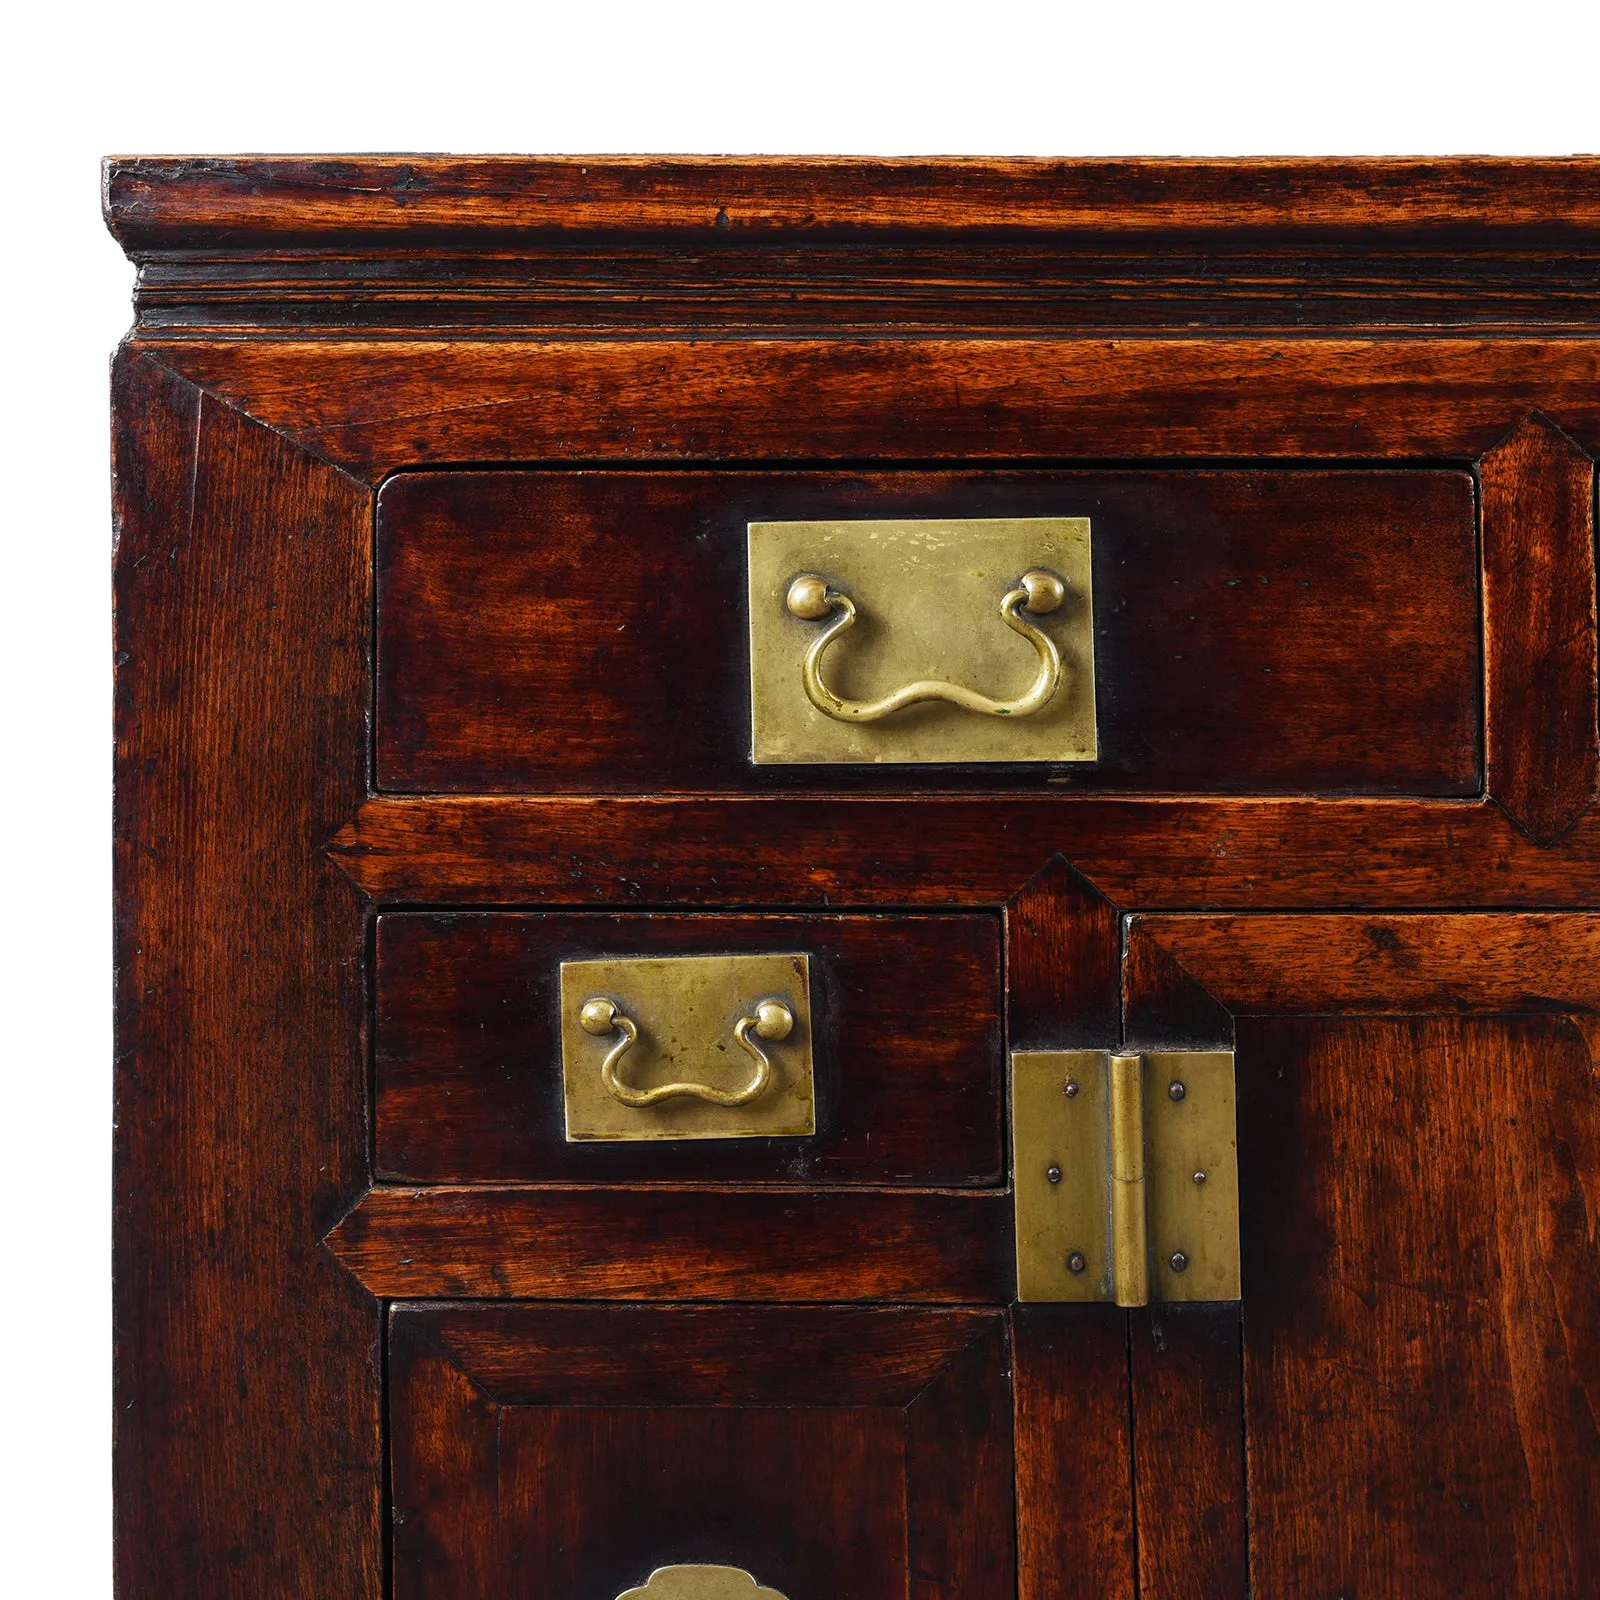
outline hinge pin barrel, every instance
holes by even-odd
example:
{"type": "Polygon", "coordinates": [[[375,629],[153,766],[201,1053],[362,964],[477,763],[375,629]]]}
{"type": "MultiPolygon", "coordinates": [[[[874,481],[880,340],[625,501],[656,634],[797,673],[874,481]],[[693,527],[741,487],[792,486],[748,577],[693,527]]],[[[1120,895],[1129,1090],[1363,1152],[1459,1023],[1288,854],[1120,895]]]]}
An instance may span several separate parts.
{"type": "Polygon", "coordinates": [[[1112,1228],[1111,1237],[1112,1271],[1115,1304],[1127,1307],[1145,1306],[1149,1299],[1143,1120],[1143,1061],[1138,1054],[1112,1054],[1109,1060],[1112,1228]]]}

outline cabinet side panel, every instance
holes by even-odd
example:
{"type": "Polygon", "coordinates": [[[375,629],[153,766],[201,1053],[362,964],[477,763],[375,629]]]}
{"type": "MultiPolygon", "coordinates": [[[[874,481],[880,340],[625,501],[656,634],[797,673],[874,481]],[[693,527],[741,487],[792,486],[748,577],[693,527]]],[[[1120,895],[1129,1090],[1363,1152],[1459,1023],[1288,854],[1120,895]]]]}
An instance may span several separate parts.
{"type": "Polygon", "coordinates": [[[360,802],[363,768],[369,510],[359,486],[135,352],[124,352],[115,375],[117,1012],[115,1180],[116,1588],[123,1600],[172,1594],[376,1596],[381,1590],[378,1308],[318,1242],[366,1180],[358,894],[323,858],[322,845],[360,802]]]}

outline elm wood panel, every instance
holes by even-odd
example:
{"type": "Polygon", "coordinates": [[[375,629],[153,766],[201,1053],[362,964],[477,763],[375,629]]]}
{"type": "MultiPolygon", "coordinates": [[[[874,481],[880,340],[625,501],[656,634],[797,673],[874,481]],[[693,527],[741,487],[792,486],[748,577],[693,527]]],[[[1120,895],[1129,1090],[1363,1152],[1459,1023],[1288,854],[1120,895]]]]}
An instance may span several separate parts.
{"type": "Polygon", "coordinates": [[[1197,1304],[1148,1308],[1131,1314],[1132,1450],[1138,1536],[1139,1594],[1142,1600],[1186,1600],[1198,1594],[1212,1600],[1247,1595],[1247,1518],[1240,1306],[1197,1304]]]}
{"type": "Polygon", "coordinates": [[[596,902],[738,906],[1002,906],[1056,855],[1063,855],[1103,893],[1124,908],[1595,906],[1600,903],[1600,817],[1592,810],[1559,840],[1541,849],[1495,805],[1454,802],[1106,799],[990,796],[661,799],[369,798],[329,843],[330,854],[376,902],[592,904],[596,902]]]}
{"type": "Polygon", "coordinates": [[[886,1312],[913,1347],[945,1346],[943,1362],[908,1394],[905,1367],[884,1348],[876,1386],[871,1355],[856,1365],[840,1343],[841,1330],[862,1321],[848,1312],[761,1310],[701,1313],[673,1308],[621,1311],[598,1372],[593,1331],[606,1312],[585,1312],[568,1383],[561,1374],[572,1313],[495,1311],[493,1370],[483,1374],[476,1328],[477,1309],[396,1308],[391,1321],[396,1599],[495,1593],[513,1580],[518,1591],[536,1595],[613,1594],[641,1581],[658,1565],[694,1560],[741,1566],[785,1593],[880,1599],[889,1594],[994,1600],[1014,1595],[1009,1376],[1003,1315],[886,1312]],[[758,1406],[706,1399],[707,1380],[740,1366],[753,1339],[788,1358],[772,1375],[781,1395],[758,1406]],[[685,1388],[648,1359],[652,1349],[675,1346],[682,1369],[703,1371],[685,1388]],[[628,1337],[643,1324],[649,1330],[642,1349],[628,1337]]]}
{"type": "Polygon", "coordinates": [[[369,613],[370,507],[358,486],[144,358],[124,351],[115,367],[116,816],[115,1451],[117,1590],[123,1600],[187,1593],[376,1597],[383,1591],[378,1307],[316,1247],[319,1236],[358,1193],[366,1175],[366,1071],[362,1050],[361,905],[318,849],[363,793],[366,626],[369,613]]]}
{"type": "Polygon", "coordinates": [[[1165,1049],[1197,1050],[1232,1049],[1234,1040],[1233,1017],[1202,984],[1173,957],[1148,930],[1152,919],[1135,914],[1125,919],[1122,971],[1122,1038],[1125,1044],[1138,1050],[1165,1049]]]}
{"type": "Polygon", "coordinates": [[[1118,1039],[1122,929],[1119,910],[1065,860],[1058,857],[1020,889],[1005,907],[1007,1034],[1010,1049],[1106,1048],[1118,1039]]]}
{"type": "Polygon", "coordinates": [[[1019,1306],[1012,1311],[1017,1505],[1018,1600],[1136,1600],[1127,1313],[1110,1306],[1067,1307],[1019,1306]]]}
{"type": "Polygon", "coordinates": [[[1473,483],[1465,473],[1263,471],[1212,473],[590,473],[405,473],[384,483],[378,502],[377,773],[380,787],[404,791],[661,792],[754,788],[994,786],[998,769],[751,767],[745,565],[747,523],[775,519],[1085,515],[1093,520],[1099,761],[1083,765],[1016,768],[1010,781],[1185,791],[1305,790],[1464,795],[1479,791],[1479,605],[1473,483]]]}
{"type": "Polygon", "coordinates": [[[908,1600],[966,1600],[970,1596],[1017,1600],[1016,1504],[1011,1350],[1005,1318],[994,1316],[982,1334],[918,1394],[906,1410],[908,1600]]]}
{"type": "Polygon", "coordinates": [[[1593,803],[1600,783],[1597,669],[1595,467],[1589,457],[1543,417],[1531,416],[1483,458],[1481,464],[1488,791],[1540,843],[1555,838],[1593,803]]]}
{"type": "Polygon", "coordinates": [[[1129,948],[1148,942],[1164,952],[1234,1014],[1600,1011],[1600,914],[1499,912],[1493,914],[1170,916],[1135,916],[1129,928],[1129,948]]]}
{"type": "Polygon", "coordinates": [[[1010,1195],[998,1191],[814,1190],[615,1185],[608,1187],[372,1188],[326,1236],[328,1248],[371,1293],[384,1298],[639,1299],[1010,1303],[1015,1281],[1010,1195]]]}
{"type": "Polygon", "coordinates": [[[757,238],[720,231],[691,253],[659,239],[517,241],[504,252],[457,246],[425,252],[369,246],[364,253],[165,252],[141,260],[134,301],[138,335],[335,336],[380,332],[428,338],[514,333],[526,337],[656,335],[825,337],[967,335],[1257,334],[1314,329],[1342,334],[1457,331],[1541,337],[1594,330],[1599,321],[1600,251],[1585,241],[1566,249],[1518,250],[1514,236],[1478,240],[1466,249],[1433,239],[1418,248],[1383,234],[1352,250],[1335,241],[1301,238],[1288,247],[1196,236],[1138,240],[943,234],[899,238],[785,235],[757,238]]]}
{"type": "Polygon", "coordinates": [[[687,248],[701,253],[722,231],[818,233],[935,229],[1017,234],[1034,230],[1133,234],[1223,230],[1283,234],[1425,230],[1453,238],[1531,229],[1535,239],[1600,233],[1600,164],[1592,158],[1308,159],[1089,159],[353,155],[334,157],[108,157],[102,165],[103,203],[109,229],[130,252],[357,241],[368,248],[427,247],[543,232],[681,232],[687,248]]]}
{"type": "Polygon", "coordinates": [[[1600,1302],[1594,1294],[1594,1263],[1600,1243],[1600,1083],[1579,1031],[1561,1017],[1241,1021],[1238,1048],[1246,1406],[1253,1593],[1570,1598],[1591,1595],[1600,1552],[1600,1302]]]}
{"type": "Polygon", "coordinates": [[[421,1182],[766,1178],[797,1183],[915,1183],[923,1187],[996,1183],[1005,1177],[1000,927],[990,916],[560,916],[389,914],[377,919],[375,976],[376,1160],[380,1174],[421,1182]],[[607,956],[791,951],[811,954],[811,1032],[817,1099],[817,1134],[808,1138],[569,1144],[565,1141],[558,974],[561,961],[607,956]]]}
{"type": "Polygon", "coordinates": [[[1600,450],[1600,345],[1589,339],[1416,338],[795,339],[145,340],[136,346],[368,483],[409,467],[574,462],[989,461],[1003,463],[1186,458],[1475,461],[1530,409],[1538,408],[1590,452],[1600,450]]]}
{"type": "Polygon", "coordinates": [[[863,1600],[904,1592],[907,1529],[905,1420],[898,1407],[653,1407],[646,1386],[634,1406],[506,1408],[487,1400],[437,1356],[402,1354],[398,1336],[392,1438],[394,1498],[394,1600],[467,1600],[513,1590],[534,1600],[565,1600],[574,1595],[615,1596],[642,1583],[656,1567],[688,1561],[741,1567],[789,1593],[853,1596],[863,1600]]]}
{"type": "Polygon", "coordinates": [[[650,1399],[657,1405],[769,1405],[803,1403],[842,1406],[888,1403],[908,1406],[955,1360],[997,1325],[995,1313],[967,1308],[909,1312],[900,1308],[827,1306],[784,1310],[746,1305],[721,1306],[515,1305],[470,1302],[396,1308],[396,1321],[423,1318],[429,1340],[499,1405],[619,1405],[639,1400],[642,1372],[649,1372],[650,1399]]]}

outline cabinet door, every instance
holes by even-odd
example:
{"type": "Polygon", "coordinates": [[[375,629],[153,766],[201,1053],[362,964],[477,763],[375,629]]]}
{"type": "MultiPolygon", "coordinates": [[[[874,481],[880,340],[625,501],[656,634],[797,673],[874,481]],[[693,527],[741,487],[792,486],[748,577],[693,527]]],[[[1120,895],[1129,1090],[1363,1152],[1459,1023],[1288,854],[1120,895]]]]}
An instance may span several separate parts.
{"type": "Polygon", "coordinates": [[[489,1595],[612,1600],[674,1565],[712,1566],[795,1600],[1011,1600],[1015,1593],[1009,1336],[1002,1310],[610,1306],[458,1306],[397,1308],[391,1318],[395,1600],[475,1600],[489,1595]]]}
{"type": "Polygon", "coordinates": [[[1267,1595],[1571,1598],[1590,1593],[1600,1562],[1600,1089],[1592,1050],[1600,1035],[1600,918],[1592,915],[1155,916],[1131,918],[1125,976],[1128,1032],[1142,1040],[1233,1034],[1237,1057],[1243,1294],[1241,1308],[1135,1312],[1131,1360],[1142,1595],[1250,1592],[1267,1595]]]}

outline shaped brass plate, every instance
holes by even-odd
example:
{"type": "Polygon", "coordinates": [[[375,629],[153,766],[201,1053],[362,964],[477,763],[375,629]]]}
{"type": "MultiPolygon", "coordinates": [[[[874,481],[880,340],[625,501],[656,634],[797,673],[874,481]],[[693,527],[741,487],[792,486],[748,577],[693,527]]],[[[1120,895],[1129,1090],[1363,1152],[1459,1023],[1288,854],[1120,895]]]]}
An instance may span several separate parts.
{"type": "Polygon", "coordinates": [[[808,955],[802,953],[678,957],[625,957],[562,963],[560,971],[561,1032],[567,1140],[576,1141],[806,1136],[816,1132],[808,955]]]}
{"type": "Polygon", "coordinates": [[[617,1600],[786,1600],[779,1592],[758,1584],[755,1578],[743,1569],[708,1565],[676,1565],[656,1569],[644,1585],[627,1590],[617,1600]]]}
{"type": "Polygon", "coordinates": [[[748,524],[752,753],[755,764],[962,763],[1073,762],[1096,759],[1090,524],[1086,517],[756,523],[748,524]]]}

